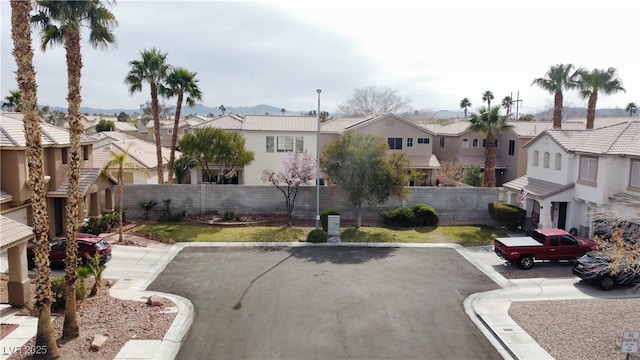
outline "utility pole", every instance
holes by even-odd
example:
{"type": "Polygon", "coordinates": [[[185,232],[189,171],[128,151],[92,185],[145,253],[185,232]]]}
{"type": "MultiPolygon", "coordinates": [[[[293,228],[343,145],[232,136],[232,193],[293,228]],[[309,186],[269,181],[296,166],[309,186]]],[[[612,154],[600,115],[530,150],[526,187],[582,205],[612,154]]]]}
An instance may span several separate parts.
{"type": "Polygon", "coordinates": [[[522,101],[519,97],[519,91],[517,91],[517,96],[516,100],[512,100],[512,103],[516,102],[516,114],[515,121],[517,121],[519,120],[518,116],[519,110],[519,105],[523,100],[522,101]]]}

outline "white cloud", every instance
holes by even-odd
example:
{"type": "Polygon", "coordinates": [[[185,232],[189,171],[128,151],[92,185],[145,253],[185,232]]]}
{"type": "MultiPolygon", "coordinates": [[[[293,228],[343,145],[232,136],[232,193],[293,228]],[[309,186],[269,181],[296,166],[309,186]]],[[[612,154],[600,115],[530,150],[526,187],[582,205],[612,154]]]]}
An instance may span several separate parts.
{"type": "MultiPolygon", "coordinates": [[[[580,2],[575,0],[471,2],[456,1],[386,2],[308,2],[120,1],[113,10],[120,24],[116,31],[118,47],[107,52],[98,51],[83,42],[83,106],[110,108],[136,108],[148,99],[148,89],[131,97],[123,80],[129,68],[128,62],[138,57],[139,50],[155,46],[169,54],[169,62],[197,72],[204,95],[203,104],[214,107],[223,104],[230,106],[265,104],[301,111],[316,108],[316,88],[322,88],[322,106],[331,109],[350,96],[354,89],[372,85],[389,86],[412,98],[412,106],[417,109],[457,109],[460,99],[468,96],[476,107],[481,105],[481,93],[491,89],[498,99],[519,91],[524,112],[536,112],[551,105],[551,96],[530,84],[533,79],[542,76],[552,64],[569,62],[589,68],[616,67],[628,93],[599,97],[598,107],[623,107],[630,101],[640,102],[640,62],[632,56],[638,17],[631,10],[635,5],[631,1],[613,2],[580,2]]],[[[39,103],[60,106],[66,105],[66,74],[64,52],[60,47],[43,54],[37,48],[34,61],[39,85],[39,103]]],[[[2,97],[16,87],[13,73],[15,66],[11,53],[9,2],[1,2],[2,97]]],[[[584,106],[585,101],[570,93],[566,95],[566,105],[584,106]]]]}

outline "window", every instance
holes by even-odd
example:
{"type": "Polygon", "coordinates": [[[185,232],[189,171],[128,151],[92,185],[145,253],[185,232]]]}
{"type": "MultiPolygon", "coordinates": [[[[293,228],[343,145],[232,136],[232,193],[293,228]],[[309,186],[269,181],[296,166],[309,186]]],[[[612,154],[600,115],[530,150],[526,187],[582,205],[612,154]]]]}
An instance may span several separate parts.
{"type": "Polygon", "coordinates": [[[62,148],[62,164],[67,164],[68,162],[68,148],[62,148]]]}
{"type": "Polygon", "coordinates": [[[89,155],[90,147],[87,145],[86,145],[82,147],[83,153],[83,158],[85,161],[90,159],[89,158],[90,154],[89,155]]]}
{"type": "MultiPolygon", "coordinates": [[[[487,138],[483,139],[482,146],[483,148],[486,147],[486,139],[487,138]]],[[[498,148],[498,139],[495,139],[495,148],[498,148]]]]}
{"type": "Polygon", "coordinates": [[[443,148],[444,148],[445,143],[445,139],[446,138],[442,137],[440,139],[440,147],[443,148]]]}
{"type": "Polygon", "coordinates": [[[548,152],[544,152],[543,157],[543,167],[545,168],[549,168],[550,164],[550,153],[548,152]]]}
{"type": "Polygon", "coordinates": [[[585,185],[596,186],[597,172],[597,158],[592,157],[582,156],[580,159],[580,164],[579,177],[578,182],[585,185]]]}
{"type": "Polygon", "coordinates": [[[508,155],[510,156],[514,156],[515,152],[515,140],[509,140],[508,155]]]}
{"type": "Polygon", "coordinates": [[[474,138],[473,140],[472,138],[472,146],[473,148],[477,148],[479,145],[479,140],[478,138],[474,138]]]}
{"type": "Polygon", "coordinates": [[[274,136],[267,136],[266,139],[266,152],[269,153],[273,153],[274,151],[274,136]]]}
{"type": "Polygon", "coordinates": [[[462,141],[462,147],[464,148],[468,148],[469,146],[469,139],[465,138],[463,138],[462,141]]]}
{"type": "Polygon", "coordinates": [[[172,133],[173,135],[173,129],[167,129],[167,134],[171,135],[172,133]]]}
{"type": "MultiPolygon", "coordinates": [[[[412,147],[413,145],[413,138],[407,138],[407,147],[412,147]]],[[[420,140],[419,138],[418,140],[420,140]]]]}
{"type": "Polygon", "coordinates": [[[538,167],[539,165],[539,152],[540,151],[536,150],[533,152],[533,156],[532,163],[534,167],[538,167]]]}
{"type": "Polygon", "coordinates": [[[554,169],[557,170],[561,170],[561,167],[562,157],[560,153],[556,153],[555,156],[554,165],[554,169]]]}
{"type": "Polygon", "coordinates": [[[277,147],[276,145],[277,152],[293,152],[294,148],[293,147],[294,145],[292,136],[278,136],[277,139],[277,147]]]}
{"type": "MultiPolygon", "coordinates": [[[[428,138],[418,138],[418,143],[421,144],[428,144],[430,143],[430,139],[428,138]]],[[[441,139],[444,140],[444,139],[445,138],[441,139]]]]}
{"type": "Polygon", "coordinates": [[[561,240],[561,245],[564,246],[578,246],[577,242],[573,237],[569,236],[563,236],[561,240]]]}
{"type": "Polygon", "coordinates": [[[402,148],[402,138],[390,138],[392,137],[388,138],[388,144],[390,149],[397,150],[401,150],[402,148]]]}
{"type": "Polygon", "coordinates": [[[302,137],[296,137],[295,140],[295,151],[298,153],[303,153],[304,151],[304,138],[302,137]]]}
{"type": "Polygon", "coordinates": [[[630,174],[629,187],[633,189],[633,190],[640,191],[640,159],[632,159],[631,162],[630,174]]]}

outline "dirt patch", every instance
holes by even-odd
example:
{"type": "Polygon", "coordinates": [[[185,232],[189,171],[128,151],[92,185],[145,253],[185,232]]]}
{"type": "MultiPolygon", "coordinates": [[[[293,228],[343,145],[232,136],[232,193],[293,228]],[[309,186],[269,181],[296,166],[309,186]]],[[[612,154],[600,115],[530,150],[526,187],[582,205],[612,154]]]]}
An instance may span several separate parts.
{"type": "Polygon", "coordinates": [[[18,327],[18,324],[2,323],[0,325],[0,339],[2,339],[18,327]]]}

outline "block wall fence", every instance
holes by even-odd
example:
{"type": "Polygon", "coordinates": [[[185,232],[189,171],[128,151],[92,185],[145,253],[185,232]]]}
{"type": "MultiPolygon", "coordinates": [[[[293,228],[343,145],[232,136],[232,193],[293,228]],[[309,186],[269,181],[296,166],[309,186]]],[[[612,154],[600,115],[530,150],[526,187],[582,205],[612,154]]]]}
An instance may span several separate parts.
{"type": "MultiPolygon", "coordinates": [[[[196,214],[216,211],[221,214],[227,211],[251,214],[286,214],[285,199],[281,191],[272,186],[221,185],[209,184],[166,184],[162,185],[125,185],[124,190],[124,205],[127,209],[127,218],[132,219],[142,219],[146,213],[139,203],[154,200],[158,203],[150,212],[150,218],[158,218],[163,210],[163,200],[171,198],[171,212],[186,211],[190,214],[196,214]]],[[[440,215],[440,222],[444,224],[493,224],[488,212],[488,203],[502,200],[503,194],[502,188],[409,187],[409,196],[404,200],[393,198],[383,204],[371,207],[364,203],[362,210],[363,224],[379,222],[383,210],[399,206],[410,206],[417,203],[425,203],[434,207],[440,215]]],[[[353,221],[357,219],[357,212],[348,201],[348,194],[337,186],[320,187],[320,210],[333,207],[341,212],[341,221],[353,221]]],[[[316,188],[312,186],[300,187],[295,203],[294,217],[300,219],[315,220],[316,212],[316,188]]]]}

